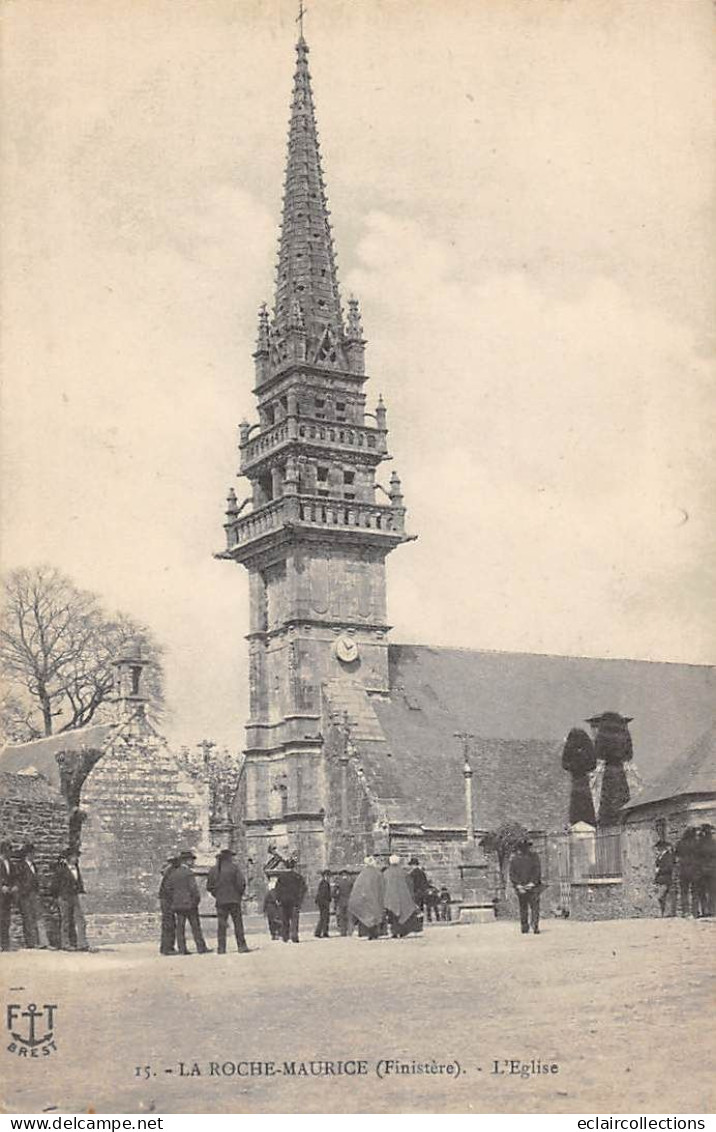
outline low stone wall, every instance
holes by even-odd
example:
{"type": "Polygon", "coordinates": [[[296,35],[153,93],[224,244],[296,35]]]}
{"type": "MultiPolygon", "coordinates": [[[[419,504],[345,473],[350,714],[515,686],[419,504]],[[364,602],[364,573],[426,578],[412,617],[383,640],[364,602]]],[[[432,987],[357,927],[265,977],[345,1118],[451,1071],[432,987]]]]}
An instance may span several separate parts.
{"type": "Polygon", "coordinates": [[[634,909],[627,890],[622,879],[618,878],[610,879],[604,879],[573,883],[570,892],[570,918],[578,920],[601,920],[632,918],[645,913],[634,909]]]}
{"type": "Polygon", "coordinates": [[[87,935],[90,946],[105,946],[109,944],[144,942],[155,939],[159,947],[161,917],[159,913],[139,912],[123,914],[92,914],[87,916],[87,935]]]}

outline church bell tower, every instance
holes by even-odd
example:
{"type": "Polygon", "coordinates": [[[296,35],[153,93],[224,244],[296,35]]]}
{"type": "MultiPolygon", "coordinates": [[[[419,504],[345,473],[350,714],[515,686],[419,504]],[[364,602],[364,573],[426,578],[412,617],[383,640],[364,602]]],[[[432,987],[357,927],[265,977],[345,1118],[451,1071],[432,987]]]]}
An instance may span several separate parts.
{"type": "Polygon", "coordinates": [[[407,538],[401,483],[395,471],[384,488],[375,475],[388,458],[386,412],[381,397],[369,412],[366,399],[365,342],[357,299],[350,298],[346,316],[341,305],[308,64],[308,45],[300,32],[293,88],[274,309],[260,308],[254,362],[258,421],[239,427],[240,474],[249,481],[250,493],[240,504],[232,488],[228,496],[223,557],[247,567],[250,587],[250,717],[247,724],[244,815],[247,837],[260,836],[289,845],[316,862],[326,801],[322,749],[323,689],[328,681],[356,682],[372,693],[388,693],[385,561],[387,554],[407,538]]]}

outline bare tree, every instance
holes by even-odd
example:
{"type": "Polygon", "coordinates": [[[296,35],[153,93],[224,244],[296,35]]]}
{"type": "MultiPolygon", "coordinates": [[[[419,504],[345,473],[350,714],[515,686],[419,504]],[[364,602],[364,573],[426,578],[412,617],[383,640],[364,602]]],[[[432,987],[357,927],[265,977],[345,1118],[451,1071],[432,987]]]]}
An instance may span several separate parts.
{"type": "Polygon", "coordinates": [[[17,569],[8,575],[4,584],[4,602],[0,624],[0,664],[5,686],[5,697],[0,708],[8,736],[16,740],[81,727],[104,716],[115,685],[112,663],[132,642],[140,642],[150,665],[147,672],[147,692],[155,716],[161,709],[163,695],[160,651],[147,629],[123,614],[108,617],[95,594],[78,589],[70,579],[50,566],[17,569]]]}

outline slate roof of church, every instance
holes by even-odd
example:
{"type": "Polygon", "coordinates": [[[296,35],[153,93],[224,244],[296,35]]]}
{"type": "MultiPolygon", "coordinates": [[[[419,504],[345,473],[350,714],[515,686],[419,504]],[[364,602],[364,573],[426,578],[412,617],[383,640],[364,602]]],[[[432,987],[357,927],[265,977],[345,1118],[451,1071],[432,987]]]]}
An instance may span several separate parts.
{"type": "Polygon", "coordinates": [[[386,742],[361,738],[357,745],[368,782],[394,821],[420,821],[423,825],[464,826],[463,750],[455,731],[472,732],[473,791],[477,827],[494,829],[503,820],[516,820],[533,829],[561,829],[566,821],[570,778],[561,768],[561,750],[567,731],[606,709],[630,716],[636,766],[647,788],[659,778],[676,754],[713,724],[716,699],[716,670],[712,667],[614,659],[598,659],[398,645],[389,648],[391,699],[372,698],[371,702],[386,742]]]}
{"type": "Polygon", "coordinates": [[[716,727],[712,727],[670,764],[651,786],[647,787],[633,798],[626,808],[630,809],[675,797],[690,795],[716,794],[716,727]]]}

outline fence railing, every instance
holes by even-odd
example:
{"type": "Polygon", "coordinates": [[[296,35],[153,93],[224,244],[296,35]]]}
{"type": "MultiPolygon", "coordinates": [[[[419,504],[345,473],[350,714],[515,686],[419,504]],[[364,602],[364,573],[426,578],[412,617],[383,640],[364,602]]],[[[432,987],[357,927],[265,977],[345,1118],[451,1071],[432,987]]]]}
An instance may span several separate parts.
{"type": "Polygon", "coordinates": [[[561,879],[575,883],[621,877],[622,873],[622,861],[621,830],[570,831],[564,838],[564,851],[559,854],[561,879]]]}

